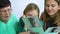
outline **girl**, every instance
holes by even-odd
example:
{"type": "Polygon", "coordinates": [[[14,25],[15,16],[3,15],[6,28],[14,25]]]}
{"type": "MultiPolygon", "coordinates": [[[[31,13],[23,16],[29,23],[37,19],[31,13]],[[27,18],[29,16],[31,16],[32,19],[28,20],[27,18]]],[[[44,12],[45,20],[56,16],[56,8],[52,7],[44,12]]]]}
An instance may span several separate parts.
{"type": "MultiPolygon", "coordinates": [[[[33,3],[29,3],[31,4],[28,4],[23,13],[23,17],[20,18],[20,24],[18,25],[22,26],[20,28],[20,32],[23,32],[21,31],[23,30],[25,25],[22,20],[22,18],[25,18],[31,16],[38,16],[39,18],[39,9],[37,5],[33,3]]],[[[43,27],[43,22],[44,21],[40,20],[40,24],[42,25],[39,26],[43,27]]],[[[26,34],[28,32],[24,32],[23,34],[25,33],[26,34]]],[[[21,34],[22,34],[23,33],[21,33],[21,34]]]]}
{"type": "Polygon", "coordinates": [[[41,20],[43,20],[45,24],[44,25],[44,30],[45,30],[49,27],[53,27],[60,26],[60,11],[59,7],[60,3],[59,0],[45,0],[45,9],[41,16],[41,20]]]}

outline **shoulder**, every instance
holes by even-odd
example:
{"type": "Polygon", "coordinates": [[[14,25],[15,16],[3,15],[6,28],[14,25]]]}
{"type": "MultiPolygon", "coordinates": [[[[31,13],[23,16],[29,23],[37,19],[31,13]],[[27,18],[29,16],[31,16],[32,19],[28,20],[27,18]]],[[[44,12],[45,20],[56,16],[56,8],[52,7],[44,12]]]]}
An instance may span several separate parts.
{"type": "Polygon", "coordinates": [[[22,19],[22,15],[19,20],[19,24],[24,26],[24,23],[22,19]]]}
{"type": "Polygon", "coordinates": [[[10,20],[14,22],[18,22],[19,21],[15,15],[13,14],[11,14],[10,19],[10,20]]]}
{"type": "Polygon", "coordinates": [[[22,16],[18,19],[21,20],[22,20],[22,16]]]}
{"type": "Polygon", "coordinates": [[[10,18],[13,19],[15,19],[16,21],[17,17],[13,14],[12,13],[10,18]]]}
{"type": "Polygon", "coordinates": [[[11,14],[11,18],[15,18],[17,17],[13,14],[11,14]]]}

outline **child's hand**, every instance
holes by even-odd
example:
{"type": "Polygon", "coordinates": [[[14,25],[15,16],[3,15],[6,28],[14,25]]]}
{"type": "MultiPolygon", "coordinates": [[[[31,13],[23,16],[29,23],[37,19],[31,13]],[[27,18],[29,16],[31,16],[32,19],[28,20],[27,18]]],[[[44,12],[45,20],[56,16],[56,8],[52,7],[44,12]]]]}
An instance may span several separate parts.
{"type": "Polygon", "coordinates": [[[26,18],[25,14],[24,16],[23,14],[23,18],[26,18]]]}
{"type": "Polygon", "coordinates": [[[22,32],[18,34],[28,34],[32,31],[27,31],[29,32],[22,32]]]}
{"type": "Polygon", "coordinates": [[[26,32],[27,30],[27,28],[25,24],[24,28],[26,32]]]}
{"type": "Polygon", "coordinates": [[[21,32],[23,33],[19,33],[22,34],[28,34],[28,32],[21,32]]]}
{"type": "Polygon", "coordinates": [[[30,17],[30,16],[23,15],[23,19],[24,18],[30,17]]]}

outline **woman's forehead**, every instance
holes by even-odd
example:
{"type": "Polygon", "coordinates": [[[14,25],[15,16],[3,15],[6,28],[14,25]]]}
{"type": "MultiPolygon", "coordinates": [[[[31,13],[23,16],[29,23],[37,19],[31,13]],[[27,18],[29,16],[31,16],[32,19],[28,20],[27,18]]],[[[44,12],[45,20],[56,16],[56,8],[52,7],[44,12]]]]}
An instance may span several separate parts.
{"type": "Polygon", "coordinates": [[[52,5],[59,4],[54,0],[48,0],[50,1],[47,0],[46,3],[47,4],[54,4],[52,5]]]}

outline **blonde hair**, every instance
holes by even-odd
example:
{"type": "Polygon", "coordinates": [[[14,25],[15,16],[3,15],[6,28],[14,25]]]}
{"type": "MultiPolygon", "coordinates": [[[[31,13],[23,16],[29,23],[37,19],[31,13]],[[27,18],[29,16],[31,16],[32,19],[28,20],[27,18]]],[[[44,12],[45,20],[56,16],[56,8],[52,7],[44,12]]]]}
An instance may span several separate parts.
{"type": "Polygon", "coordinates": [[[37,10],[38,14],[38,18],[39,16],[39,11],[40,13],[39,8],[36,4],[33,3],[31,3],[27,5],[23,13],[24,15],[31,10],[36,10],[37,8],[38,12],[37,10]]]}

